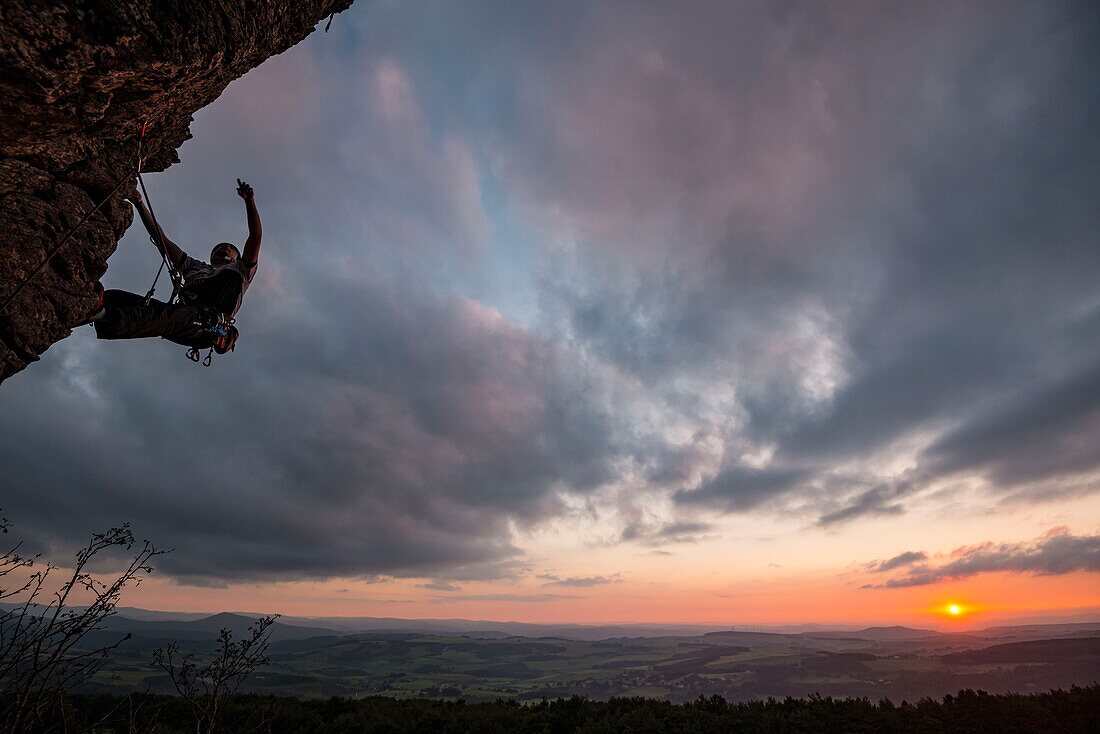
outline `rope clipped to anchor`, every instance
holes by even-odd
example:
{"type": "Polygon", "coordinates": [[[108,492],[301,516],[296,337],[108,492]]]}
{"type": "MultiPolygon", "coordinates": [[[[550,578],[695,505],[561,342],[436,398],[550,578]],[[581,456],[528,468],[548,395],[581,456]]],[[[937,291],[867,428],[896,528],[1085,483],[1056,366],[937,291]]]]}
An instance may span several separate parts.
{"type": "MultiPolygon", "coordinates": [[[[144,300],[145,306],[150,304],[161,275],[167,267],[173,288],[168,304],[178,303],[180,291],[184,284],[183,273],[172,263],[162,239],[163,231],[160,227],[142,175],[142,171],[145,159],[142,155],[144,138],[147,131],[148,122],[142,124],[138,142],[138,157],[136,173],[139,185],[151,218],[155,233],[150,233],[150,240],[161,255],[161,263],[144,300]]],[[[196,322],[196,325],[213,334],[216,342],[220,338],[226,338],[234,322],[232,318],[227,319],[219,313],[217,320],[196,322]]],[[[192,345],[186,354],[190,361],[200,363],[200,351],[198,347],[192,345]]],[[[201,359],[203,367],[211,367],[215,347],[211,346],[205,358],[201,359]]]]}
{"type": "MultiPolygon", "coordinates": [[[[71,228],[46,255],[30,274],[26,276],[0,306],[0,312],[4,311],[33,279],[38,276],[50,261],[57,255],[84,223],[103,207],[132,175],[128,171],[118,179],[108,193],[71,228]]],[[[143,121],[138,138],[135,169],[137,178],[155,224],[155,215],[141,174],[144,162],[143,151],[144,138],[148,128],[148,123],[143,121]]],[[[145,299],[146,306],[150,302],[160,275],[166,263],[174,283],[173,300],[183,279],[168,260],[163,249],[151,234],[150,238],[162,255],[161,267],[145,299]]],[[[157,227],[159,233],[159,223],[157,227]]]]}
{"type": "Polygon", "coordinates": [[[157,221],[154,209],[143,179],[142,172],[145,159],[142,155],[144,138],[148,127],[148,122],[143,122],[138,141],[138,156],[136,174],[140,188],[155,228],[157,234],[149,233],[150,240],[161,255],[161,262],[154,279],[144,299],[145,305],[149,305],[155,292],[156,287],[160,277],[166,265],[173,284],[173,292],[167,303],[175,302],[183,282],[182,274],[171,262],[162,241],[158,241],[162,232],[157,221]]]}
{"type": "Polygon", "coordinates": [[[61,250],[68,242],[76,232],[90,217],[101,209],[114,195],[126,180],[130,178],[130,173],[121,176],[107,194],[73,226],[47,254],[30,274],[26,276],[0,306],[0,312],[4,311],[19,295],[27,284],[40,274],[45,267],[61,250]]]}

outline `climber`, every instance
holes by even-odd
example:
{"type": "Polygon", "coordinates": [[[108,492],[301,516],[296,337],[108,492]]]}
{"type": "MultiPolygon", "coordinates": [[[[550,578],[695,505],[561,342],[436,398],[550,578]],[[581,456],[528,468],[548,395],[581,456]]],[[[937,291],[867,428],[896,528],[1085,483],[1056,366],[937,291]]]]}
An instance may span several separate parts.
{"type": "Polygon", "coordinates": [[[212,347],[220,355],[233,348],[238,333],[232,323],[256,271],[262,232],[252,187],[238,179],[237,193],[245,201],[248,229],[243,254],[233,243],[221,242],[211,249],[209,264],[192,258],[164,234],[148,207],[136,191],[130,201],[134,205],[153,241],[169,264],[178,274],[179,298],[169,303],[121,290],[103,291],[102,284],[96,283],[98,299],[84,323],[93,323],[98,339],[126,339],[158,337],[198,350],[212,347]]]}

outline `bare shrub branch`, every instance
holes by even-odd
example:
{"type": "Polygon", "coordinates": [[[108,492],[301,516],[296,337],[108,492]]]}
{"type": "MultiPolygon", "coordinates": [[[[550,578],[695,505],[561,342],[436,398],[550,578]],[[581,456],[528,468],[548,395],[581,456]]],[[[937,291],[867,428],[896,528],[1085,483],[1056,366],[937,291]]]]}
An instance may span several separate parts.
{"type": "Polygon", "coordinates": [[[228,628],[221,628],[213,659],[201,667],[191,655],[182,655],[175,642],[154,651],[154,663],[168,674],[177,692],[189,705],[195,718],[197,734],[213,734],[217,729],[219,717],[226,701],[236,694],[245,679],[261,666],[269,662],[267,654],[272,626],[278,615],[262,617],[249,627],[246,638],[236,641],[228,628]]]}
{"type": "MultiPolygon", "coordinates": [[[[0,556],[0,601],[8,602],[0,612],[0,734],[44,730],[48,712],[60,706],[62,694],[94,676],[106,662],[110,653],[129,638],[128,634],[108,645],[85,645],[85,638],[91,632],[104,629],[103,622],[114,614],[123,589],[130,584],[136,585],[152,571],[151,560],[165,553],[146,541],[136,542],[128,524],[94,535],[88,544],[78,551],[71,571],[49,562],[38,568],[39,556],[22,556],[18,542],[0,556]],[[102,581],[90,572],[89,567],[96,556],[114,550],[125,550],[131,555],[122,570],[109,581],[102,581]],[[91,599],[86,606],[76,606],[74,596],[86,593],[91,599]],[[51,582],[63,573],[58,587],[50,594],[51,582]]],[[[9,525],[6,519],[0,519],[0,532],[8,533],[9,525]]]]}

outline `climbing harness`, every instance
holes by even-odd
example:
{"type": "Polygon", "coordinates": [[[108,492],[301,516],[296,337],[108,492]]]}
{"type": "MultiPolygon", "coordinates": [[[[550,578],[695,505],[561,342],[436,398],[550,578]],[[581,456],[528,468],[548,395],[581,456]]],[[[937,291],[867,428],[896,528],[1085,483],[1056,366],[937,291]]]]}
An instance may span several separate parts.
{"type": "MultiPolygon", "coordinates": [[[[205,332],[213,335],[213,344],[209,347],[206,357],[202,359],[203,366],[210,367],[214,353],[221,354],[234,350],[238,334],[235,324],[235,319],[215,310],[210,310],[204,313],[205,319],[193,323],[197,326],[202,327],[205,332]]],[[[187,353],[187,357],[192,361],[197,363],[200,359],[200,349],[196,346],[192,346],[187,353]]]]}

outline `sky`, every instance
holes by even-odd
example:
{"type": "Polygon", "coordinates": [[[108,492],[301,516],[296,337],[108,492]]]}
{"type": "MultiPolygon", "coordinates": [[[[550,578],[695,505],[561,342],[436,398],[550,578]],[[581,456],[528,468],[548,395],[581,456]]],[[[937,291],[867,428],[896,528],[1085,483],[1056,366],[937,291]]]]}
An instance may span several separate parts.
{"type": "MultiPolygon", "coordinates": [[[[1086,2],[423,3],[359,1],[330,27],[231,84],[220,99],[197,114],[179,164],[146,179],[152,203],[167,234],[196,257],[247,234],[235,178],[252,183],[265,231],[259,271],[238,318],[238,349],[205,370],[167,341],[107,342],[82,328],[0,388],[0,507],[27,548],[61,560],[92,533],[129,521],[136,534],[172,550],[124,604],[167,610],[571,622],[968,625],[1100,619],[1100,140],[1100,6],[1086,2]]],[[[111,257],[104,285],[145,293],[159,260],[138,224],[111,257]]]]}

